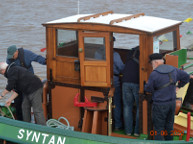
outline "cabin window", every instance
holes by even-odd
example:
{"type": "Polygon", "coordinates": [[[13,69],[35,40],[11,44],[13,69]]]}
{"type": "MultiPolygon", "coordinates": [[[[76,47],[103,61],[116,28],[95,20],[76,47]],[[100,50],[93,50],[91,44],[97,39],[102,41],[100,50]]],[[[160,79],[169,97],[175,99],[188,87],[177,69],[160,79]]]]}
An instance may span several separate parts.
{"type": "Polygon", "coordinates": [[[171,33],[162,34],[164,35],[154,36],[153,41],[153,53],[160,53],[168,51],[173,51],[177,49],[176,37],[175,32],[169,32],[171,33]]]}
{"type": "Polygon", "coordinates": [[[106,60],[106,53],[105,42],[105,38],[103,37],[84,37],[84,42],[85,56],[85,60],[106,60]]]}
{"type": "Polygon", "coordinates": [[[139,35],[122,34],[120,33],[113,33],[113,35],[116,39],[116,41],[114,43],[114,48],[123,49],[131,49],[137,47],[135,46],[139,46],[139,35]]]}
{"type": "Polygon", "coordinates": [[[57,46],[56,55],[59,56],[78,57],[78,44],[77,35],[77,31],[71,30],[66,30],[58,29],[56,30],[57,36],[57,46]]]}

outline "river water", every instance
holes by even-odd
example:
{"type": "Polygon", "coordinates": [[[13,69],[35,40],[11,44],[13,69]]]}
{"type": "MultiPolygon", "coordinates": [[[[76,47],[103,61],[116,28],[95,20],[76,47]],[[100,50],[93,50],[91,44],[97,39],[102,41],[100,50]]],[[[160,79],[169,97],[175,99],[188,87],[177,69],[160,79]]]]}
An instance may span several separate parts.
{"type": "MultiPolygon", "coordinates": [[[[42,23],[61,18],[77,14],[78,13],[82,14],[91,13],[99,13],[112,10],[116,13],[126,13],[128,14],[145,13],[145,15],[161,17],[170,19],[183,21],[189,17],[193,18],[193,0],[136,0],[135,1],[131,0],[78,0],[59,0],[0,0],[0,61],[5,61],[6,57],[6,53],[7,47],[14,44],[18,47],[22,47],[32,51],[45,57],[46,52],[40,52],[40,49],[45,47],[45,29],[42,25],[42,23]]],[[[35,73],[43,79],[47,78],[46,77],[46,67],[36,63],[33,63],[35,73]]],[[[189,23],[183,23],[180,28],[182,36],[186,36],[188,31],[191,31],[193,34],[193,21],[189,23]]],[[[3,76],[0,76],[0,89],[5,88],[6,80],[3,76]]]]}

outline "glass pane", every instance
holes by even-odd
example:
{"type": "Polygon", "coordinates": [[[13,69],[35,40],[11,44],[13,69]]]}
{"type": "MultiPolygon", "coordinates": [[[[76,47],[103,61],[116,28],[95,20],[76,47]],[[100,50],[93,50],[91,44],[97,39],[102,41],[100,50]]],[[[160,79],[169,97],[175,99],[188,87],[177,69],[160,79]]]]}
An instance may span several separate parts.
{"type": "Polygon", "coordinates": [[[135,46],[139,46],[139,35],[131,35],[127,34],[113,33],[113,35],[116,39],[116,41],[114,43],[114,48],[123,49],[131,49],[137,47],[135,46]]]}
{"type": "Polygon", "coordinates": [[[76,33],[78,32],[71,30],[65,30],[57,29],[57,50],[56,52],[57,56],[63,56],[78,57],[78,43],[76,33]]]}
{"type": "Polygon", "coordinates": [[[105,43],[105,38],[103,37],[85,37],[84,40],[85,57],[86,60],[106,60],[105,43]]]}
{"type": "Polygon", "coordinates": [[[160,51],[174,51],[176,48],[176,39],[174,42],[174,36],[176,35],[172,34],[176,32],[169,32],[171,33],[167,33],[159,36],[155,36],[153,40],[153,53],[160,53],[160,51]]]}

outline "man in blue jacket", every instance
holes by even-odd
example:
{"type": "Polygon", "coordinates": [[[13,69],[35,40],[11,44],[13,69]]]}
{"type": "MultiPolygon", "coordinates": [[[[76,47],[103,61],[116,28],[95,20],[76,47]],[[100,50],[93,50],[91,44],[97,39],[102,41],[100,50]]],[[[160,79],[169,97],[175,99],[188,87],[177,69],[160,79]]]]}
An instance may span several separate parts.
{"type": "Polygon", "coordinates": [[[158,140],[171,140],[173,139],[172,132],[173,128],[175,111],[176,101],[176,92],[179,88],[184,86],[185,84],[189,82],[189,75],[184,71],[169,65],[164,64],[163,56],[161,54],[155,53],[149,56],[151,64],[153,68],[153,72],[150,75],[148,81],[145,86],[145,91],[147,92],[151,92],[152,94],[152,102],[153,100],[152,109],[152,118],[155,134],[156,132],[155,139],[158,140]],[[164,132],[167,131],[167,133],[164,132]],[[176,85],[177,82],[177,87],[176,85]]]}
{"type": "Polygon", "coordinates": [[[37,62],[43,65],[46,65],[46,59],[40,55],[38,55],[34,53],[33,52],[22,48],[18,48],[14,45],[13,45],[9,47],[8,46],[7,53],[7,61],[5,61],[9,64],[14,61],[16,65],[25,67],[26,68],[33,73],[34,73],[34,72],[32,65],[32,61],[37,62]]]}
{"type": "MultiPolygon", "coordinates": [[[[121,89],[120,74],[121,74],[123,70],[125,65],[124,64],[119,53],[115,51],[113,51],[113,84],[115,88],[113,100],[113,103],[115,107],[113,110],[113,114],[114,124],[115,129],[113,130],[117,131],[122,130],[123,126],[122,119],[122,96],[121,89]]],[[[114,38],[113,36],[113,45],[116,40],[115,36],[114,38]]]]}
{"type": "MultiPolygon", "coordinates": [[[[15,62],[15,65],[20,66],[21,66],[27,69],[34,74],[34,71],[32,65],[32,61],[37,62],[43,65],[47,64],[46,63],[46,59],[40,55],[38,55],[28,50],[22,48],[18,48],[14,45],[8,47],[7,52],[7,61],[6,59],[7,64],[12,64],[10,63],[15,62]]],[[[22,93],[18,91],[18,94],[21,95],[21,96],[17,97],[14,101],[16,110],[16,114],[17,120],[23,120],[22,115],[22,111],[21,106],[22,102],[22,93]]]]}
{"type": "Polygon", "coordinates": [[[119,53],[114,51],[113,54],[113,74],[114,72],[113,78],[113,82],[115,89],[113,100],[113,102],[115,106],[115,108],[113,110],[113,115],[114,121],[115,131],[120,130],[123,128],[122,119],[122,100],[121,89],[120,74],[121,74],[123,70],[125,65],[124,64],[122,61],[121,57],[120,57],[119,53]]]}

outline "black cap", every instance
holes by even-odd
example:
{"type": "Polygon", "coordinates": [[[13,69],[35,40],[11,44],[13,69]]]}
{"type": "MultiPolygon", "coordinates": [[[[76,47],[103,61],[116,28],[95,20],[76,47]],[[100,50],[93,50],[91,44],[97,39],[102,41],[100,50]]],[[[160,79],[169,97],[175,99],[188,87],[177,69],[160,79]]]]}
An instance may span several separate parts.
{"type": "Polygon", "coordinates": [[[163,55],[158,53],[153,53],[155,54],[151,54],[149,57],[149,62],[151,62],[153,60],[158,60],[163,59],[163,55]]]}

